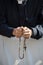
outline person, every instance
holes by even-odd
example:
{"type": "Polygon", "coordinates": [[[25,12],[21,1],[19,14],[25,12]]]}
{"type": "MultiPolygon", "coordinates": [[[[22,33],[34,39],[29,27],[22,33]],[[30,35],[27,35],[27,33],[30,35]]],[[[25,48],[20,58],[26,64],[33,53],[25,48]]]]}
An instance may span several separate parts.
{"type": "MultiPolygon", "coordinates": [[[[17,57],[18,51],[17,53],[18,45],[17,47],[18,43],[17,45],[13,43],[16,43],[16,39],[15,42],[13,40],[9,39],[11,37],[15,37],[19,38],[23,36],[23,37],[27,39],[31,37],[32,38],[36,39],[40,39],[43,35],[43,0],[0,0],[0,35],[3,37],[0,37],[0,65],[14,65],[15,59],[17,59],[17,57]],[[8,38],[6,38],[7,36],[8,38]]],[[[27,65],[31,65],[31,62],[30,60],[30,63],[30,64],[27,65]]],[[[26,51],[31,51],[29,49],[26,51]]],[[[24,65],[26,64],[21,64],[24,65]]],[[[30,57],[28,58],[30,59],[30,57]]],[[[34,63],[33,65],[35,65],[34,63]]],[[[30,53],[29,54],[30,56],[30,53]]]]}
{"type": "Polygon", "coordinates": [[[25,38],[29,38],[29,37],[37,39],[41,38],[43,35],[43,24],[42,26],[43,22],[43,1],[41,0],[3,0],[5,1],[1,0],[0,3],[0,35],[7,36],[5,37],[10,37],[15,36],[19,38],[19,37],[23,36],[25,38]],[[3,2],[4,2],[4,3],[3,4],[3,2]]]}

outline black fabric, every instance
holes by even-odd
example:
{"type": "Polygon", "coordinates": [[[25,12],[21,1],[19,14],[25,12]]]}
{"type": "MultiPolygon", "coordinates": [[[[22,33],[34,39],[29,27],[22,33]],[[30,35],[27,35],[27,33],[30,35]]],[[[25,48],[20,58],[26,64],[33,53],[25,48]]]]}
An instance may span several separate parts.
{"type": "MultiPolygon", "coordinates": [[[[42,14],[41,14],[41,12],[43,8],[42,5],[43,6],[43,1],[42,0],[27,0],[26,4],[25,5],[23,4],[19,5],[16,0],[2,0],[0,1],[0,29],[2,29],[2,31],[0,30],[0,34],[5,36],[10,37],[12,36],[12,30],[13,30],[13,28],[19,27],[18,26],[27,26],[27,27],[32,28],[40,24],[40,21],[41,21],[41,24],[43,22],[42,19],[39,20],[39,18],[43,18],[42,14]],[[6,24],[6,25],[3,25],[3,24],[6,24]],[[3,29],[6,31],[3,31],[3,29]],[[8,34],[8,31],[9,31],[9,34],[8,34]],[[12,27],[11,29],[10,27],[12,27]],[[41,14],[41,17],[40,14],[41,14]],[[6,26],[7,25],[7,27],[6,26]],[[39,17],[40,16],[40,17],[39,17]],[[2,25],[3,25],[3,26],[2,25]],[[4,27],[4,28],[3,28],[4,27]],[[3,32],[3,33],[2,33],[3,32]]],[[[35,38],[37,37],[35,36],[35,38]]],[[[39,35],[38,36],[39,37],[39,35]]],[[[34,36],[33,36],[34,37],[34,36]]]]}

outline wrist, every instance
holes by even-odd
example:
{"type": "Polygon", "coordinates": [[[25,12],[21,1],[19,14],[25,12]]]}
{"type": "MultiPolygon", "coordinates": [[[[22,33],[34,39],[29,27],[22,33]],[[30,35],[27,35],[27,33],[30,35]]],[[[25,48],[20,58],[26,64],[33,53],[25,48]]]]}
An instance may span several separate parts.
{"type": "Polygon", "coordinates": [[[31,37],[32,35],[32,29],[31,31],[31,37]]]}
{"type": "Polygon", "coordinates": [[[13,29],[12,34],[14,37],[15,35],[15,29],[13,29]]]}

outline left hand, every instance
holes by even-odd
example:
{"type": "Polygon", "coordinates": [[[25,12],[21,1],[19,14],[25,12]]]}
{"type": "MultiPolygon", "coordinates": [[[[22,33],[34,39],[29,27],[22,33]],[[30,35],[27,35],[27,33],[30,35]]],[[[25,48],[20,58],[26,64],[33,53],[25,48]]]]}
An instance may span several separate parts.
{"type": "Polygon", "coordinates": [[[32,30],[27,27],[23,27],[23,37],[27,39],[31,37],[32,33],[32,30]]]}
{"type": "Polygon", "coordinates": [[[14,37],[20,38],[22,36],[23,32],[22,28],[20,27],[18,27],[14,29],[13,30],[12,34],[16,36],[14,37]]]}

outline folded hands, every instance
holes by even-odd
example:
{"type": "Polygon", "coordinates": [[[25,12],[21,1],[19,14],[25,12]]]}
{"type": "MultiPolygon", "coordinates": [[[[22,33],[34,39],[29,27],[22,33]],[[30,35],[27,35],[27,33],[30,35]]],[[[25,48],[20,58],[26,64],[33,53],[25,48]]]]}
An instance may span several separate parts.
{"type": "Polygon", "coordinates": [[[23,37],[27,39],[31,37],[32,35],[32,30],[27,27],[25,27],[21,26],[23,27],[18,27],[14,29],[13,28],[13,33],[12,34],[16,37],[18,38],[23,37]]]}

